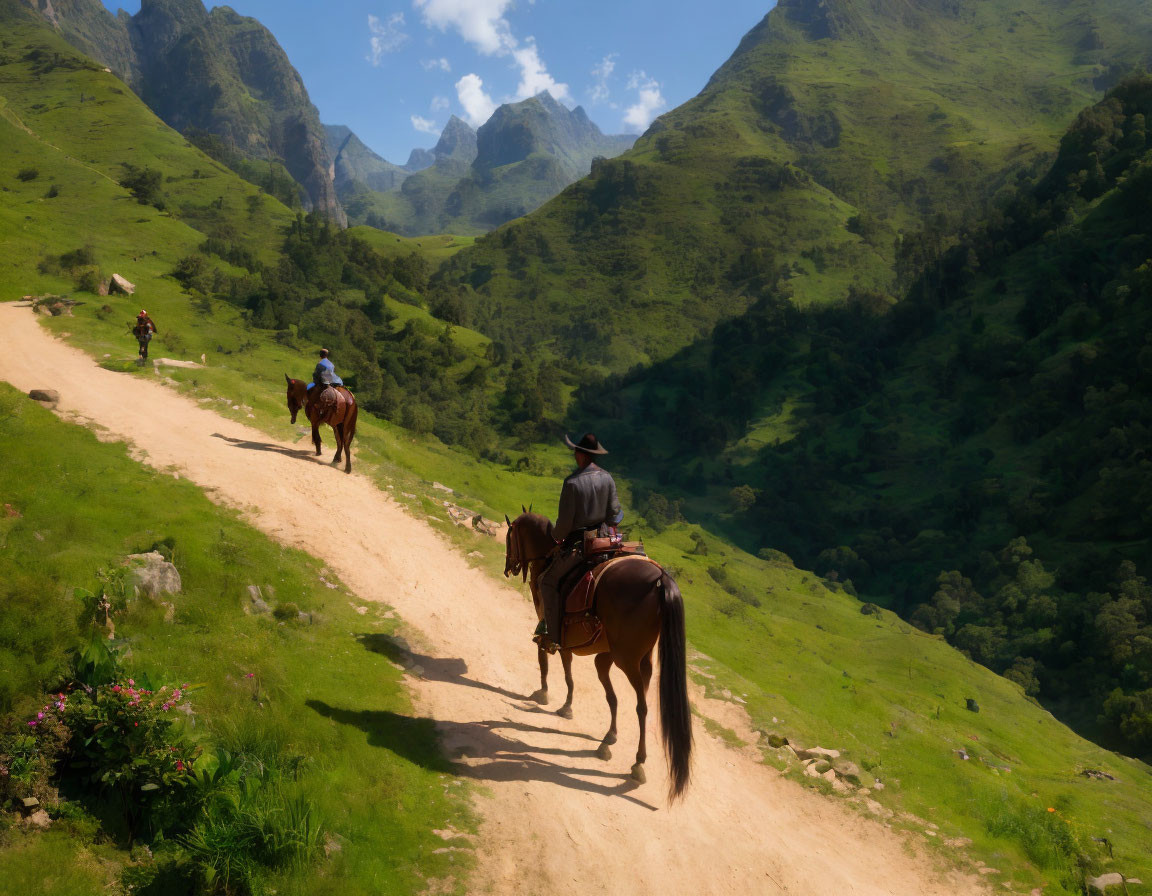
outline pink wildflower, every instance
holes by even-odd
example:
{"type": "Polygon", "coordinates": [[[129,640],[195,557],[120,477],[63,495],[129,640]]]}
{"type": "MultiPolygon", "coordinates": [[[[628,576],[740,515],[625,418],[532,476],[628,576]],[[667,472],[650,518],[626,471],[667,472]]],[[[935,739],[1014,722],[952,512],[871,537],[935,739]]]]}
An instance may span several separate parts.
{"type": "Polygon", "coordinates": [[[127,683],[129,683],[127,684],[134,687],[135,683],[133,679],[128,679],[127,683]]]}
{"type": "Polygon", "coordinates": [[[43,720],[44,718],[44,714],[42,711],[37,713],[37,719],[39,720],[43,720]]]}
{"type": "Polygon", "coordinates": [[[32,720],[28,722],[28,726],[31,727],[35,727],[37,724],[37,720],[32,720]]]}
{"type": "Polygon", "coordinates": [[[176,768],[179,772],[184,770],[184,763],[179,758],[176,762],[176,768]]]}
{"type": "Polygon", "coordinates": [[[121,686],[117,684],[118,685],[114,685],[112,689],[114,693],[119,693],[121,690],[121,686]]]}
{"type": "Polygon", "coordinates": [[[134,727],[138,727],[138,722],[134,722],[134,727]]]}
{"type": "Polygon", "coordinates": [[[254,678],[254,673],[251,672],[247,673],[245,677],[248,679],[250,679],[254,678]]]}
{"type": "Polygon", "coordinates": [[[181,696],[181,690],[177,689],[173,691],[173,698],[178,700],[181,696]]]}
{"type": "Polygon", "coordinates": [[[169,710],[171,704],[167,703],[163,703],[165,704],[162,704],[162,709],[165,711],[169,710]]]}

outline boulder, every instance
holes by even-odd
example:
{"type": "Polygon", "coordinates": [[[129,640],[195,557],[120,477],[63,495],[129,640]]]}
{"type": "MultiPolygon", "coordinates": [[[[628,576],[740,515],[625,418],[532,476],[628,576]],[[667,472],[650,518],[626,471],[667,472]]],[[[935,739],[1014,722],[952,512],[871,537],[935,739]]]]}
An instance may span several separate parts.
{"type": "Polygon", "coordinates": [[[825,759],[819,759],[814,762],[813,766],[816,772],[823,775],[832,769],[831,763],[825,759]]]}
{"type": "Polygon", "coordinates": [[[109,282],[109,292],[116,292],[128,295],[133,295],[136,289],[135,285],[119,274],[113,273],[109,282]]]}
{"type": "Polygon", "coordinates": [[[853,783],[860,784],[860,768],[854,763],[845,759],[839,759],[831,764],[837,775],[853,783]]]}
{"type": "Polygon", "coordinates": [[[43,829],[47,829],[51,824],[51,819],[47,811],[41,808],[31,813],[24,821],[28,826],[43,829]]]}
{"type": "Polygon", "coordinates": [[[1125,882],[1123,875],[1116,872],[1101,875],[1097,877],[1086,877],[1085,882],[1089,889],[1093,889],[1098,891],[1104,893],[1108,887],[1117,886],[1122,886],[1125,882]]]}
{"type": "Polygon", "coordinates": [[[797,756],[801,759],[817,759],[834,760],[840,758],[841,753],[837,750],[824,748],[818,746],[808,749],[796,749],[797,756]]]}
{"type": "Polygon", "coordinates": [[[176,594],[182,592],[182,583],[179,573],[174,565],[166,560],[159,552],[128,555],[127,561],[131,567],[128,581],[137,587],[140,593],[154,597],[163,594],[176,594]]]}
{"type": "Polygon", "coordinates": [[[247,588],[249,596],[249,606],[246,608],[248,612],[264,614],[272,612],[271,607],[263,599],[261,589],[258,585],[249,585],[247,588]]]}
{"type": "Polygon", "coordinates": [[[58,403],[60,399],[60,395],[58,391],[51,389],[32,389],[28,394],[29,398],[40,402],[54,404],[58,403]]]}

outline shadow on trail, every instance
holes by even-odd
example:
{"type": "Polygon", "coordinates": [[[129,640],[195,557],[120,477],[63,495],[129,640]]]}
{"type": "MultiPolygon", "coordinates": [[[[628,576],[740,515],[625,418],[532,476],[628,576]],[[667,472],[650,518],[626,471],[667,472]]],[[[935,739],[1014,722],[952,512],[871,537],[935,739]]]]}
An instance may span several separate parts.
{"type": "Polygon", "coordinates": [[[421,667],[420,677],[432,681],[475,688],[495,693],[510,699],[524,701],[528,699],[528,695],[514,692],[467,676],[468,665],[462,658],[442,658],[423,655],[402,646],[387,635],[379,633],[362,633],[355,636],[366,649],[384,656],[393,662],[404,666],[410,670],[415,666],[421,667]]]}
{"type": "Polygon", "coordinates": [[[225,441],[236,447],[248,450],[272,452],[295,458],[311,459],[315,458],[314,451],[307,449],[293,449],[272,443],[259,442],[235,438],[218,433],[213,433],[212,437],[225,441]]]}
{"type": "Polygon", "coordinates": [[[539,728],[509,721],[452,722],[410,717],[385,710],[356,710],[333,707],[321,701],[310,699],[305,704],[322,716],[359,729],[367,734],[369,745],[387,749],[424,768],[440,772],[448,772],[481,781],[504,782],[523,782],[538,781],[579,791],[622,798],[653,811],[656,807],[629,794],[639,787],[627,774],[571,766],[541,758],[535,754],[544,753],[575,758],[595,755],[591,750],[567,751],[555,748],[538,748],[499,732],[500,728],[519,731],[554,733],[554,729],[539,728]],[[449,763],[435,746],[435,734],[438,730],[445,748],[467,762],[449,763]]]}

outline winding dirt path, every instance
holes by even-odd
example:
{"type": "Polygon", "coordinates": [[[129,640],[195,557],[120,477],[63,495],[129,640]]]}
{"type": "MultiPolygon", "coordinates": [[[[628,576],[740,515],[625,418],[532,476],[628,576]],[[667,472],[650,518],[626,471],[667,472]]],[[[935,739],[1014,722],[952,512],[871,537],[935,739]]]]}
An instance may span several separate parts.
{"type": "MultiPolygon", "coordinates": [[[[694,778],[685,800],[672,808],[665,807],[666,771],[650,712],[648,784],[638,787],[627,779],[637,734],[632,703],[620,671],[614,675],[621,698],[620,739],[611,762],[598,761],[593,752],[607,725],[607,709],[590,660],[576,660],[575,720],[567,721],[524,699],[538,685],[534,651],[528,639],[535,618],[523,591],[484,576],[422,520],[414,519],[364,477],[339,473],[301,480],[301,446],[279,443],[255,429],[222,418],[158,383],[132,380],[133,402],[122,401],[127,380],[48,334],[26,307],[0,304],[0,377],[22,390],[51,387],[61,394],[59,414],[91,420],[129,442],[157,469],[174,467],[217,499],[240,508],[249,521],[271,535],[323,559],[362,600],[388,602],[413,629],[419,674],[408,676],[420,710],[439,721],[449,756],[457,757],[461,773],[484,784],[476,803],[483,820],[471,893],[750,894],[920,894],[940,896],[987,892],[971,877],[939,871],[905,839],[838,802],[804,790],[755,760],[755,750],[735,751],[695,727],[694,778]],[[314,523],[322,516],[352,541],[316,543],[314,523]]],[[[557,663],[553,673],[553,710],[563,689],[557,663]]],[[[726,704],[705,711],[736,712],[726,704]]]]}

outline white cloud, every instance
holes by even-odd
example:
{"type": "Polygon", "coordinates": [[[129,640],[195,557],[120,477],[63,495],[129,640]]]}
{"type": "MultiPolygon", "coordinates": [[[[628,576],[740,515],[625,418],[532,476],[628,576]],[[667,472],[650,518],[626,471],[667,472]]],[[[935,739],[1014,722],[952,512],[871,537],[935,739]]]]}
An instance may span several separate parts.
{"type": "Polygon", "coordinates": [[[389,16],[385,22],[373,15],[368,15],[368,21],[370,36],[370,52],[367,59],[374,66],[380,66],[383,55],[397,51],[410,37],[402,29],[405,23],[404,14],[399,12],[389,16]]]}
{"type": "Polygon", "coordinates": [[[437,70],[445,72],[451,72],[451,65],[448,59],[444,57],[422,60],[421,65],[426,71],[437,70]]]}
{"type": "Polygon", "coordinates": [[[629,90],[637,91],[636,101],[627,108],[624,117],[624,126],[634,132],[641,133],[646,129],[659,112],[665,108],[666,102],[662,95],[659,82],[651,78],[642,70],[631,74],[627,86],[629,90]]]}
{"type": "Polygon", "coordinates": [[[414,0],[414,7],[422,12],[425,23],[442,31],[453,29],[485,55],[504,55],[518,46],[504,15],[512,4],[512,0],[414,0]]]}
{"type": "Polygon", "coordinates": [[[413,115],[409,118],[415,130],[422,133],[430,134],[437,137],[440,133],[440,128],[438,128],[434,121],[422,117],[417,115],[413,115]]]}
{"type": "Polygon", "coordinates": [[[449,98],[442,96],[435,96],[431,102],[430,107],[433,112],[446,110],[449,109],[451,104],[449,98]]]}
{"type": "Polygon", "coordinates": [[[517,89],[517,99],[525,99],[546,90],[558,101],[571,101],[571,95],[567,84],[556,82],[548,72],[540,56],[534,40],[530,37],[523,46],[512,51],[512,56],[521,69],[521,79],[517,89]]]}
{"type": "Polygon", "coordinates": [[[610,90],[608,86],[608,81],[614,71],[616,64],[615,60],[618,54],[613,53],[606,56],[590,72],[596,80],[588,92],[590,101],[594,103],[602,102],[608,99],[610,95],[610,90]]]}
{"type": "Polygon", "coordinates": [[[474,127],[478,127],[487,121],[498,106],[491,97],[484,91],[482,79],[474,73],[470,73],[461,78],[456,84],[457,96],[464,109],[466,120],[474,127]]]}
{"type": "Polygon", "coordinates": [[[513,0],[413,0],[413,7],[420,11],[425,24],[443,31],[454,30],[484,56],[512,57],[520,71],[520,81],[516,89],[515,99],[524,99],[546,90],[558,101],[573,101],[568,85],[557,81],[550,75],[533,38],[529,37],[522,42],[513,34],[505,13],[513,6],[513,0]]]}

